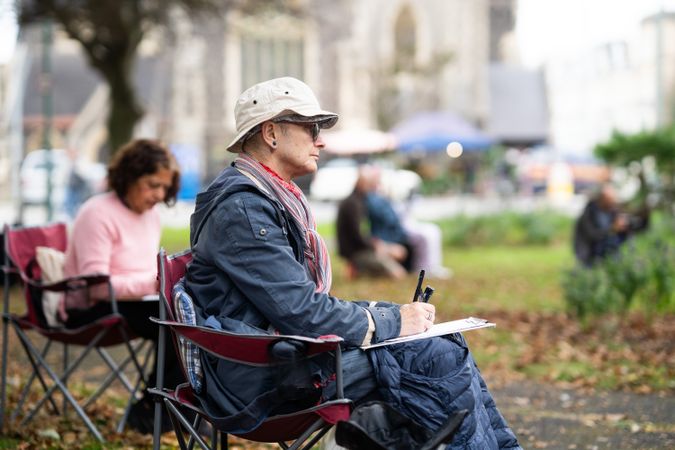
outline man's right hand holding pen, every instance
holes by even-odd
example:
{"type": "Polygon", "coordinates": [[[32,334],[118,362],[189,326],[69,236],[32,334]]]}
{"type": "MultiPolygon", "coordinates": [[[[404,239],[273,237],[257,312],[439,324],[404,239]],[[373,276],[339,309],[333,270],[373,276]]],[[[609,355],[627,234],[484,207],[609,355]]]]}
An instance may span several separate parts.
{"type": "Polygon", "coordinates": [[[428,286],[423,293],[421,287],[425,274],[425,270],[421,270],[419,276],[417,285],[413,297],[413,303],[402,305],[400,309],[401,319],[401,327],[400,336],[406,336],[420,333],[425,331],[433,326],[435,315],[435,307],[427,302],[433,293],[434,289],[428,286]]]}

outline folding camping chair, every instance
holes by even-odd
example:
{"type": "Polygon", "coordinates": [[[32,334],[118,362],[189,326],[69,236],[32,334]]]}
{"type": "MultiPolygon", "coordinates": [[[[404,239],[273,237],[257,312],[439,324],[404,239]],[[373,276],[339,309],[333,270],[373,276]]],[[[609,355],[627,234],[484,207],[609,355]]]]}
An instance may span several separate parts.
{"type": "Polygon", "coordinates": [[[131,340],[136,338],[127,325],[124,317],[119,314],[109,276],[105,274],[94,274],[69,278],[53,283],[41,282],[40,269],[36,262],[36,247],[42,246],[65,252],[67,244],[67,232],[65,224],[59,223],[38,227],[12,228],[6,225],[4,229],[5,260],[3,268],[4,282],[2,373],[0,415],[0,430],[4,425],[7,389],[8,327],[13,328],[24,350],[33,370],[20,395],[18,403],[9,420],[15,420],[26,400],[33,382],[37,379],[45,394],[23,418],[21,425],[30,421],[46,402],[54,413],[60,413],[53,396],[58,389],[63,395],[62,411],[69,403],[96,439],[103,441],[103,437],[84,410],[103,393],[112,382],[118,379],[130,393],[130,399],[118,426],[118,433],[123,429],[133,400],[142,384],[146,382],[144,374],[154,346],[150,341],[143,341],[133,346],[131,340]],[[44,317],[41,298],[43,291],[70,293],[99,284],[107,284],[113,312],[83,327],[72,329],[50,327],[44,317]],[[96,391],[80,405],[66,387],[68,379],[92,350],[96,351],[111,371],[96,391]],[[9,313],[9,277],[11,272],[18,272],[21,279],[27,311],[24,315],[9,313]],[[47,361],[48,350],[53,342],[63,343],[63,370],[60,377],[47,361]],[[129,355],[120,362],[115,361],[104,348],[124,344],[129,355]],[[27,331],[32,331],[44,337],[46,341],[41,351],[36,344],[29,336],[27,331]],[[134,383],[129,380],[124,371],[130,361],[139,376],[134,383]],[[71,363],[68,359],[68,350],[71,345],[84,349],[71,363]],[[141,364],[137,355],[147,347],[141,364]],[[16,266],[10,268],[10,261],[16,266]]]}
{"type": "MultiPolygon", "coordinates": [[[[351,409],[351,401],[344,398],[343,394],[340,344],[343,340],[335,335],[316,339],[294,336],[268,335],[240,335],[180,322],[175,319],[172,291],[173,287],[184,274],[186,265],[192,260],[189,251],[168,257],[162,248],[158,256],[158,265],[160,284],[160,329],[158,353],[158,387],[148,391],[163,401],[168,411],[181,449],[192,448],[196,441],[203,449],[227,448],[227,435],[233,433],[219,425],[218,421],[208,415],[202,408],[190,383],[184,383],[172,389],[163,389],[164,327],[171,329],[175,349],[187,379],[191,380],[179,347],[179,339],[183,338],[215,356],[250,365],[272,365],[270,347],[281,341],[301,342],[306,348],[306,358],[325,352],[334,352],[336,364],[337,399],[297,412],[269,417],[253,430],[236,436],[256,442],[277,442],[283,449],[309,449],[338,421],[348,419],[351,409]],[[207,444],[197,431],[204,420],[212,425],[211,447],[207,444]],[[179,408],[195,412],[195,419],[191,424],[179,408]],[[296,441],[289,446],[286,441],[296,441]],[[186,432],[189,438],[186,443],[186,432]]],[[[158,401],[155,411],[154,449],[159,449],[160,439],[161,408],[158,401]]]]}

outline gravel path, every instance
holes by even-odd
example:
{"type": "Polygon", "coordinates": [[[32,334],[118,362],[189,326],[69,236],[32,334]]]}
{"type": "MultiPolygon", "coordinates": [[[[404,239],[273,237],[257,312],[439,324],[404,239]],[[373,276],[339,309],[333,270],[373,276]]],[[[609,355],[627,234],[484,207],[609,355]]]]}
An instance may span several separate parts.
{"type": "Polygon", "coordinates": [[[500,409],[518,436],[524,448],[599,450],[604,449],[623,449],[627,450],[650,449],[675,449],[675,396],[651,394],[646,395],[614,392],[586,392],[560,388],[528,381],[505,386],[492,391],[500,409]]]}

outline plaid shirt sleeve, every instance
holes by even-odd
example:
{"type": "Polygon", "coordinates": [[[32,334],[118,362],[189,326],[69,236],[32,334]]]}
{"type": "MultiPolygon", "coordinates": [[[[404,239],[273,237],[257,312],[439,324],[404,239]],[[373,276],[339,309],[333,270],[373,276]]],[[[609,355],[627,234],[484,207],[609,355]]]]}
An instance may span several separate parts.
{"type": "MultiPolygon", "coordinates": [[[[203,386],[203,373],[201,363],[199,347],[183,337],[179,336],[180,357],[188,375],[188,380],[196,393],[200,393],[203,386]]],[[[196,315],[192,299],[189,294],[185,291],[183,284],[180,282],[174,286],[172,293],[176,319],[182,323],[190,325],[196,325],[196,315]]]]}

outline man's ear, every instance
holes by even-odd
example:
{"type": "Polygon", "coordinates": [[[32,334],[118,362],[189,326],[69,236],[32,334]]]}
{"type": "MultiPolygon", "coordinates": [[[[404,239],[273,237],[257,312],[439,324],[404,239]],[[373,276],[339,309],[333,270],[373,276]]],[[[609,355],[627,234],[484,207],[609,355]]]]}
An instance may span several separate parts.
{"type": "Polygon", "coordinates": [[[276,128],[274,123],[270,121],[262,123],[261,131],[261,135],[263,140],[267,145],[267,146],[272,148],[272,149],[276,148],[277,143],[276,128]]]}

